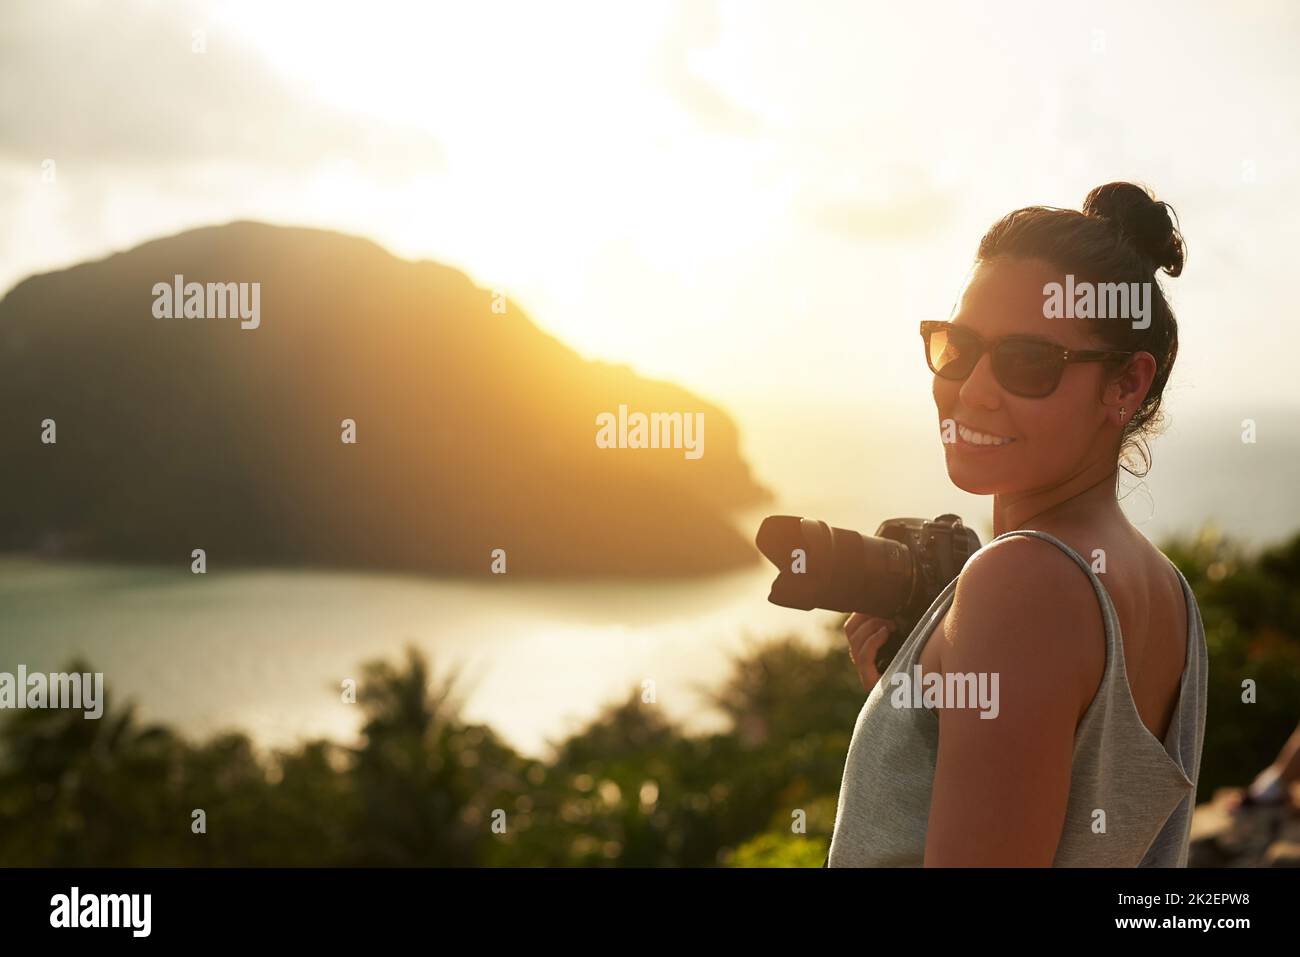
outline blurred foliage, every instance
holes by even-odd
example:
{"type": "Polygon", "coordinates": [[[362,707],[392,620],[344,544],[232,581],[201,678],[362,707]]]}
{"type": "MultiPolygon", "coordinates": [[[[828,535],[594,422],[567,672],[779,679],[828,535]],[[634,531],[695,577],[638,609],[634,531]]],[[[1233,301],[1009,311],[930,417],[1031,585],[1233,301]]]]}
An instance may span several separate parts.
{"type": "Polygon", "coordinates": [[[1203,620],[1210,663],[1207,699],[1207,724],[1197,799],[1207,800],[1216,788],[1249,782],[1257,772],[1272,761],[1300,719],[1300,534],[1255,554],[1209,525],[1194,537],[1167,541],[1161,548],[1183,573],[1196,596],[1203,620]],[[1243,702],[1246,681],[1254,682],[1256,702],[1243,702]]]}
{"type": "MultiPolygon", "coordinates": [[[[90,721],[74,710],[14,710],[0,724],[0,865],[223,865],[820,866],[826,855],[848,740],[864,697],[838,631],[813,645],[790,636],[750,646],[735,659],[729,679],[706,696],[725,718],[724,732],[688,736],[636,690],[556,746],[545,762],[517,754],[488,727],[462,721],[456,673],[436,678],[430,662],[412,648],[400,665],[377,661],[366,666],[355,704],[364,713],[361,735],[353,746],[318,739],[291,750],[262,752],[243,734],[224,734],[193,744],[165,727],[144,724],[107,689],[104,717],[90,721]],[[190,830],[194,808],[206,813],[206,834],[190,830]]],[[[1219,786],[1245,783],[1273,757],[1300,718],[1300,537],[1252,556],[1240,545],[1208,529],[1164,546],[1198,595],[1210,654],[1209,713],[1199,793],[1204,800],[1219,786]],[[1242,683],[1249,678],[1258,686],[1257,703],[1243,703],[1242,683]]],[[[66,671],[94,670],[77,660],[66,671]]]]}

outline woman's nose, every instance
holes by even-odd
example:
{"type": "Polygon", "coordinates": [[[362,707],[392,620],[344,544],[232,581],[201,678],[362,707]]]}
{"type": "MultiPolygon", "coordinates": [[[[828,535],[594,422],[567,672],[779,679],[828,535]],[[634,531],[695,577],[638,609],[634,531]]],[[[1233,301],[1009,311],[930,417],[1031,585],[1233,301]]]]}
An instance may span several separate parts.
{"type": "Polygon", "coordinates": [[[999,408],[1001,401],[1001,389],[992,372],[990,356],[986,354],[981,356],[971,373],[963,382],[959,394],[960,401],[968,407],[999,408]]]}

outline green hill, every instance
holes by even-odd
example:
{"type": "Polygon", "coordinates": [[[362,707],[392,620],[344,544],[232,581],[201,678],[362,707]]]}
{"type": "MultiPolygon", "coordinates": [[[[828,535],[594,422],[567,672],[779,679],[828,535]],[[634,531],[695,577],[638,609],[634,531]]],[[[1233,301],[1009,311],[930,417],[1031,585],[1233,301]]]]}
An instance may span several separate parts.
{"type": "Polygon", "coordinates": [[[184,232],[95,262],[25,279],[0,302],[0,442],[7,472],[0,510],[0,549],[113,559],[187,562],[192,548],[205,548],[210,562],[349,566],[486,575],[492,548],[506,548],[510,573],[533,575],[688,575],[722,570],[754,561],[756,553],[728,515],[768,499],[739,455],[736,429],[723,411],[674,385],[643,379],[626,367],[588,361],[536,327],[515,303],[500,299],[448,266],[397,259],[369,241],[324,231],[242,222],[184,232]],[[598,449],[596,415],[616,411],[621,403],[636,411],[705,413],[705,455],[689,460],[680,449],[598,449]],[[188,283],[260,282],[260,325],[245,330],[237,319],[154,318],[154,287],[180,274],[188,283]],[[343,419],[356,420],[357,443],[341,442],[343,419]],[[40,441],[45,419],[56,421],[57,444],[40,441]]]}

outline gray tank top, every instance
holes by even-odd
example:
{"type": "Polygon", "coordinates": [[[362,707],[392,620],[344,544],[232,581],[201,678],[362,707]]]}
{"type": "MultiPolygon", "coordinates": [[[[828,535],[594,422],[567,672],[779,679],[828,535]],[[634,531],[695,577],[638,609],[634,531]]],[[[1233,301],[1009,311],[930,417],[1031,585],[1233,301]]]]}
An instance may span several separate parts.
{"type": "MultiPolygon", "coordinates": [[[[1204,735],[1208,667],[1204,628],[1195,598],[1183,574],[1174,565],[1187,603],[1188,643],[1179,699],[1162,744],[1142,723],[1129,689],[1118,616],[1098,576],[1077,552],[1051,534],[1033,530],[1009,530],[988,543],[1014,535],[1029,535],[1053,543],[1072,557],[1089,577],[1100,602],[1105,626],[1106,660],[1099,689],[1076,729],[1068,807],[1052,866],[1185,867],[1204,735]]],[[[933,628],[951,605],[957,578],[941,592],[901,647],[860,710],[848,750],[827,865],[833,867],[922,866],[938,742],[939,716],[928,707],[900,708],[892,706],[890,676],[900,672],[910,675],[933,628]]]]}

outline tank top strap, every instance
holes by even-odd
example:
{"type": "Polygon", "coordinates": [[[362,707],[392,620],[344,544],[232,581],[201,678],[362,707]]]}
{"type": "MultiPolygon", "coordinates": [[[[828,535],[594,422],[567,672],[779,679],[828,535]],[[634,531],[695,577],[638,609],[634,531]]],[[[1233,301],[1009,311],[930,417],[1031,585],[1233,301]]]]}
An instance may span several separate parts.
{"type": "Polygon", "coordinates": [[[994,537],[988,544],[1013,536],[1030,536],[1052,543],[1072,558],[1089,578],[1101,608],[1107,649],[1106,678],[1111,678],[1112,662],[1118,674],[1126,676],[1118,616],[1112,601],[1101,580],[1088,562],[1072,548],[1054,535],[1043,531],[1030,529],[1013,529],[994,537]]]}

